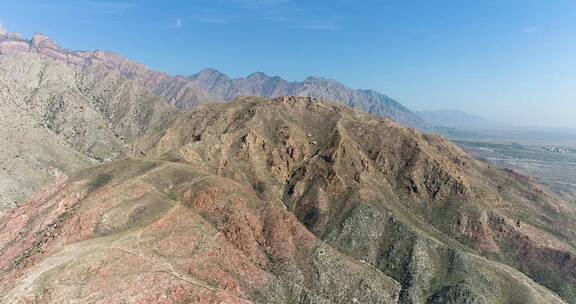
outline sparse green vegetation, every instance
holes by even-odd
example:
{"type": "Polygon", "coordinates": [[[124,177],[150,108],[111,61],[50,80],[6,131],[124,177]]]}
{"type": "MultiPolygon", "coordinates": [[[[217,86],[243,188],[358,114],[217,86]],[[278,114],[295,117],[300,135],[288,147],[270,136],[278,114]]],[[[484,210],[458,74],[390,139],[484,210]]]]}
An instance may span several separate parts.
{"type": "Polygon", "coordinates": [[[88,191],[89,193],[94,191],[104,186],[108,183],[113,179],[113,176],[108,174],[98,174],[88,185],[89,189],[88,191]]]}
{"type": "Polygon", "coordinates": [[[172,200],[177,201],[179,200],[179,194],[175,191],[171,191],[167,193],[167,197],[172,200]]]}

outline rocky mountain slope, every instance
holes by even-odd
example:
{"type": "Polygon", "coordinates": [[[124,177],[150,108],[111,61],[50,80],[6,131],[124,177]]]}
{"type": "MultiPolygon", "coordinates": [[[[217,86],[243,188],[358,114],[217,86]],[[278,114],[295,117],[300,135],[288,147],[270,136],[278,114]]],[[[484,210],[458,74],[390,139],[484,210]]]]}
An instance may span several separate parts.
{"type": "Polygon", "coordinates": [[[164,98],[170,103],[181,109],[190,108],[204,102],[218,102],[207,92],[194,82],[191,82],[179,77],[173,77],[165,73],[150,70],[145,65],[131,61],[115,53],[106,51],[74,51],[63,48],[43,34],[35,34],[29,41],[17,34],[8,33],[0,36],[0,54],[11,54],[32,53],[39,54],[51,59],[82,69],[95,65],[113,70],[125,77],[135,81],[142,86],[150,90],[156,95],[164,98]]]}
{"type": "Polygon", "coordinates": [[[391,122],[338,105],[305,98],[291,97],[268,100],[247,97],[230,103],[204,105],[176,119],[169,128],[148,133],[134,142],[121,160],[82,171],[68,178],[64,177],[33,198],[0,218],[0,286],[4,303],[44,302],[51,303],[74,302],[102,303],[135,302],[174,303],[510,303],[576,303],[575,210],[514,171],[498,170],[476,161],[441,137],[422,135],[391,122]]]}
{"type": "Polygon", "coordinates": [[[370,90],[356,90],[349,88],[334,80],[315,77],[309,77],[302,82],[289,82],[277,76],[272,77],[260,72],[254,73],[245,78],[231,79],[227,76],[213,69],[206,69],[190,77],[195,80],[216,99],[229,101],[239,96],[258,96],[266,98],[272,98],[284,96],[297,96],[310,97],[324,100],[335,101],[360,110],[382,117],[386,117],[406,126],[421,128],[425,126],[424,122],[416,115],[396,101],[380,93],[370,90]]]}
{"type": "Polygon", "coordinates": [[[103,161],[109,161],[121,153],[127,144],[146,132],[163,129],[176,117],[177,110],[136,82],[123,76],[117,71],[103,64],[95,63],[82,68],[43,55],[44,49],[51,46],[50,42],[37,36],[28,44],[18,44],[14,37],[0,42],[0,116],[0,145],[5,147],[0,153],[0,161],[3,165],[0,171],[0,212],[27,197],[30,193],[62,173],[66,174],[103,161]],[[27,45],[31,48],[26,51],[18,51],[27,45]]]}

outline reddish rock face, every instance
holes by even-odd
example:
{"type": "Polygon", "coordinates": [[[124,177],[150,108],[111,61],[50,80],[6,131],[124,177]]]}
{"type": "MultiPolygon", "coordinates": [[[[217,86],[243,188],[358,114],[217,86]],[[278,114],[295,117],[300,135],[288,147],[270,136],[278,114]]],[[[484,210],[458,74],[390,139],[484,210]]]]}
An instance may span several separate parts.
{"type": "Polygon", "coordinates": [[[1,230],[12,232],[0,235],[1,276],[0,283],[2,290],[12,290],[4,295],[4,300],[26,301],[33,298],[45,302],[77,301],[99,303],[118,303],[119,299],[134,303],[174,303],[179,301],[201,303],[250,303],[257,299],[267,302],[280,302],[296,288],[310,297],[329,298],[336,296],[323,291],[324,283],[315,274],[326,272],[312,263],[329,263],[335,267],[344,267],[356,275],[345,282],[331,281],[332,286],[339,287],[342,299],[370,297],[389,303],[395,303],[399,294],[399,284],[366,265],[342,256],[316,238],[291,214],[278,205],[260,200],[251,189],[224,178],[211,177],[198,168],[186,168],[178,164],[156,164],[128,161],[128,165],[137,169],[125,172],[140,180],[127,183],[114,179],[96,189],[90,185],[93,174],[108,174],[94,172],[79,180],[62,180],[3,218],[1,230]],[[187,176],[186,181],[172,183],[172,190],[182,193],[180,204],[155,191],[163,180],[170,173],[187,176]],[[363,295],[352,287],[365,280],[374,290],[363,295]],[[320,250],[327,256],[317,260],[309,259],[320,250]],[[300,283],[292,282],[291,275],[299,279],[300,283]]]}
{"type": "Polygon", "coordinates": [[[32,38],[30,44],[31,42],[31,46],[38,49],[49,48],[56,50],[60,50],[60,47],[46,36],[41,34],[34,34],[32,38]]]}
{"type": "Polygon", "coordinates": [[[24,41],[10,40],[2,41],[0,38],[0,54],[14,54],[22,52],[26,52],[30,51],[30,47],[28,43],[24,41]]]}

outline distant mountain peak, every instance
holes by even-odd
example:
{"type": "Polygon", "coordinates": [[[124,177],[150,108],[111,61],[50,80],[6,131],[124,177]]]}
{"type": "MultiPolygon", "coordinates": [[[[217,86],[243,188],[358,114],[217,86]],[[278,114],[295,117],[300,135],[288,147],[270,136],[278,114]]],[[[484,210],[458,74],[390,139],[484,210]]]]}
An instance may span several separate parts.
{"type": "Polygon", "coordinates": [[[224,74],[222,73],[218,70],[213,68],[207,68],[205,69],[204,69],[198,72],[197,74],[204,74],[208,73],[213,74],[224,74]]]}
{"type": "Polygon", "coordinates": [[[136,81],[178,108],[183,109],[191,108],[201,103],[219,101],[229,101],[239,96],[258,96],[268,98],[284,96],[304,96],[342,103],[355,108],[363,110],[377,116],[387,117],[403,125],[421,128],[425,127],[421,119],[397,102],[381,94],[359,90],[352,89],[335,80],[319,77],[309,77],[302,81],[288,81],[276,76],[272,77],[262,72],[255,72],[244,78],[238,78],[232,79],[225,74],[213,68],[208,68],[188,77],[177,76],[173,77],[164,73],[152,71],[144,65],[129,60],[121,55],[105,51],[74,51],[62,48],[47,36],[38,32],[29,40],[9,34],[0,37],[0,54],[37,53],[55,60],[75,66],[84,68],[98,64],[103,64],[118,71],[124,76],[136,81]]]}
{"type": "Polygon", "coordinates": [[[41,33],[35,33],[32,37],[30,41],[32,46],[37,47],[47,47],[55,49],[60,49],[60,46],[58,45],[52,40],[47,36],[41,33]]]}
{"type": "Polygon", "coordinates": [[[232,79],[213,69],[206,69],[190,77],[192,80],[196,80],[201,87],[219,100],[229,101],[239,96],[258,96],[266,98],[272,98],[284,96],[305,96],[345,104],[352,107],[363,110],[377,116],[389,118],[403,125],[424,129],[424,122],[401,104],[383,94],[369,90],[357,90],[350,88],[335,80],[321,77],[311,76],[306,78],[302,81],[288,81],[278,76],[271,76],[262,72],[255,72],[244,78],[236,78],[232,79]]]}
{"type": "Polygon", "coordinates": [[[192,78],[201,82],[208,81],[213,81],[217,80],[220,81],[224,79],[224,80],[228,80],[229,78],[228,76],[213,68],[206,68],[208,69],[204,69],[192,76],[192,78]]]}
{"type": "Polygon", "coordinates": [[[25,40],[25,38],[19,33],[8,32],[5,28],[0,28],[0,38],[3,40],[25,40]]]}
{"type": "Polygon", "coordinates": [[[322,77],[314,76],[309,76],[303,81],[304,83],[323,84],[328,84],[342,86],[344,85],[333,79],[326,78],[322,77]]]}
{"type": "Polygon", "coordinates": [[[270,78],[270,76],[263,72],[255,72],[247,76],[247,79],[254,80],[260,80],[270,78]]]}
{"type": "Polygon", "coordinates": [[[313,82],[326,81],[327,79],[322,77],[312,76],[307,76],[309,77],[305,78],[304,82],[313,82]]]}

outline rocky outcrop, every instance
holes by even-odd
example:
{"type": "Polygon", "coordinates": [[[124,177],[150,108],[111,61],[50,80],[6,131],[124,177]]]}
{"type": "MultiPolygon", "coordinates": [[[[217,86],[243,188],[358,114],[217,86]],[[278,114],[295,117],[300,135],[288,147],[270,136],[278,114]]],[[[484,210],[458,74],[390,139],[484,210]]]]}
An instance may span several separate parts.
{"type": "Polygon", "coordinates": [[[29,42],[24,39],[20,36],[15,34],[10,34],[6,33],[0,36],[0,54],[12,54],[26,52],[30,52],[30,46],[29,42]]]}

